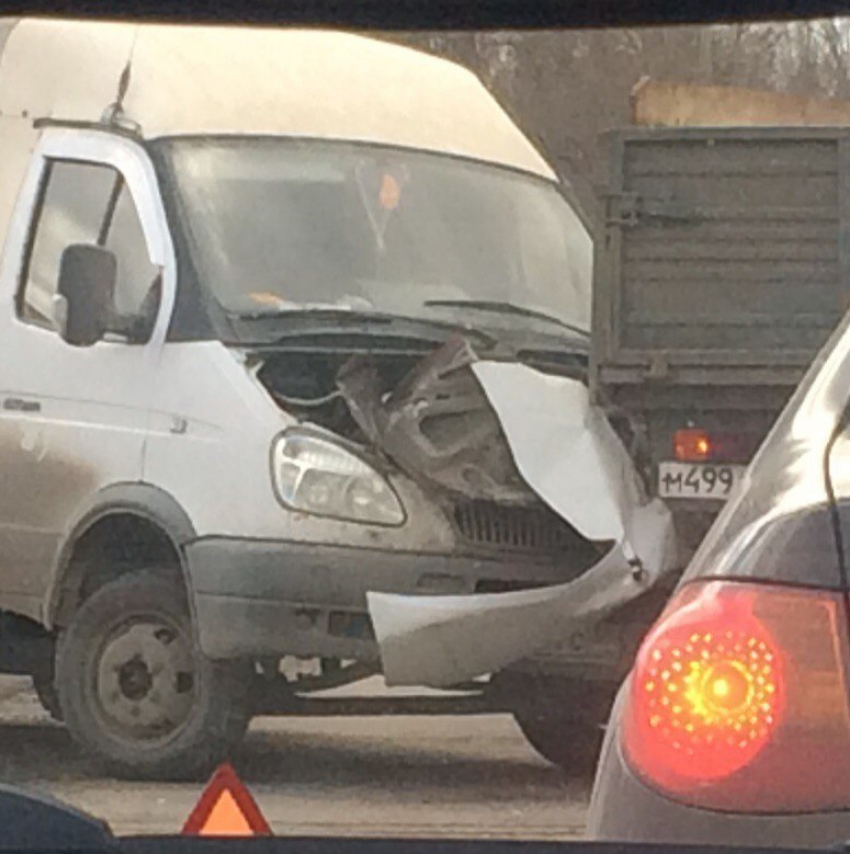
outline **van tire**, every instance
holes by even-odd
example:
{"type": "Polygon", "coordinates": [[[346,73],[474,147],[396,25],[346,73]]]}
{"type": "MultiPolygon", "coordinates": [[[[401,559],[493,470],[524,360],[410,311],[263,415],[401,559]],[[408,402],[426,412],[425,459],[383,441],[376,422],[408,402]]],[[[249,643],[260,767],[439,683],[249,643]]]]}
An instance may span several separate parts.
{"type": "Polygon", "coordinates": [[[193,779],[208,772],[242,740],[250,719],[250,692],[253,669],[249,662],[219,662],[208,659],[197,649],[183,586],[155,570],[125,575],[102,586],[85,601],[60,636],[56,669],[56,684],[63,716],[74,740],[101,765],[118,776],[139,779],[193,779]]]}
{"type": "Polygon", "coordinates": [[[601,724],[571,717],[567,714],[557,714],[550,710],[525,708],[514,712],[514,719],[530,746],[547,761],[561,768],[571,777],[585,777],[594,771],[600,753],[604,732],[601,724]]]}
{"type": "Polygon", "coordinates": [[[31,676],[34,690],[39,701],[42,706],[52,719],[61,722],[63,718],[55,681],[53,661],[33,672],[31,676]]]}
{"type": "Polygon", "coordinates": [[[582,777],[592,773],[596,766],[604,735],[604,727],[609,717],[617,687],[617,682],[585,680],[580,678],[554,675],[549,676],[506,673],[502,675],[500,688],[503,699],[512,710],[515,721],[532,748],[546,760],[560,767],[570,776],[582,777]]]}

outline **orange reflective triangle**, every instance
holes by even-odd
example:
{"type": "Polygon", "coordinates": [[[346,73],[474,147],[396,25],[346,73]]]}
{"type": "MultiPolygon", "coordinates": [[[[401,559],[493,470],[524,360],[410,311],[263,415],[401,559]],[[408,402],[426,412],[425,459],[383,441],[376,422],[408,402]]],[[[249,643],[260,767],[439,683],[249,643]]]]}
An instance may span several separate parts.
{"type": "Polygon", "coordinates": [[[224,763],[215,772],[208,783],[182,829],[183,835],[218,836],[240,836],[271,835],[271,829],[248,790],[238,777],[231,765],[224,763]]]}

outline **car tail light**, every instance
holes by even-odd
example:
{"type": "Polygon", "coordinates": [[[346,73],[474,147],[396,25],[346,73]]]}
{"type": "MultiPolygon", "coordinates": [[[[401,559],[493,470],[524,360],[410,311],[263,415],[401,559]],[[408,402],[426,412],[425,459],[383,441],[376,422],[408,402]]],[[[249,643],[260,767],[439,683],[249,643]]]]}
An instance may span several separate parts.
{"type": "Polygon", "coordinates": [[[740,812],[800,811],[850,807],[850,719],[847,690],[848,669],[846,604],[840,594],[729,582],[706,582],[683,587],[642,644],[631,677],[623,715],[622,744],[628,763],[646,783],[674,798],[693,805],[740,812]]]}

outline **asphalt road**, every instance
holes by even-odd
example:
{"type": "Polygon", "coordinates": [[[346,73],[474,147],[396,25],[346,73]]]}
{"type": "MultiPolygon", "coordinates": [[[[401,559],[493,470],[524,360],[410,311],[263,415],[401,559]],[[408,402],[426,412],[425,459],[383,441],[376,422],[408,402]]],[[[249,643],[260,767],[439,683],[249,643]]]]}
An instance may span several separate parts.
{"type": "MultiPolygon", "coordinates": [[[[263,718],[255,720],[235,764],[277,834],[417,837],[566,839],[581,836],[591,780],[569,778],[534,755],[508,715],[468,717],[397,717],[297,719],[263,718]]],[[[106,820],[117,834],[177,833],[200,793],[201,784],[129,783],[101,776],[72,743],[65,730],[47,718],[30,690],[27,679],[0,676],[0,781],[48,793],[106,820]]],[[[371,692],[381,687],[373,684],[347,691],[371,692]]]]}

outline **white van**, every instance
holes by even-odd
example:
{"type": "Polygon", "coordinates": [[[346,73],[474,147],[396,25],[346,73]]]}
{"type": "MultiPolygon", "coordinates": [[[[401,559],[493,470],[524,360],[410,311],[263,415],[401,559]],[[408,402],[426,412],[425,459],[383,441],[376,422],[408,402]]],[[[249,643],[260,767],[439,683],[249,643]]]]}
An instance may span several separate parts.
{"type": "MultiPolygon", "coordinates": [[[[288,710],[287,698],[387,670],[366,594],[394,594],[422,605],[468,597],[475,606],[570,582],[595,565],[615,537],[564,516],[533,482],[485,381],[470,368],[482,360],[522,367],[526,392],[559,381],[581,386],[587,364],[592,246],[587,232],[546,163],[471,73],[453,64],[384,42],[336,33],[22,20],[11,30],[0,64],[0,231],[6,236],[0,273],[0,668],[32,674],[42,700],[89,752],[120,773],[161,776],[190,774],[218,759],[243,735],[252,713],[288,710]],[[317,671],[298,679],[304,658],[321,662],[317,671]]],[[[594,692],[583,686],[541,717],[536,693],[523,688],[519,722],[549,757],[567,763],[596,746],[593,729],[608,708],[580,711],[594,692]],[[589,735],[565,744],[560,726],[579,718],[589,735]]],[[[607,627],[596,647],[586,630],[572,638],[563,685],[592,669],[604,695],[629,662],[607,627]]],[[[626,580],[594,615],[643,594],[650,585],[633,555],[618,570],[626,580]]],[[[451,676],[404,676],[405,658],[396,656],[396,681],[446,682],[451,676]]],[[[529,651],[520,643],[499,654],[506,667],[529,651]]],[[[593,507],[596,497],[569,489],[574,504],[593,507]]]]}

